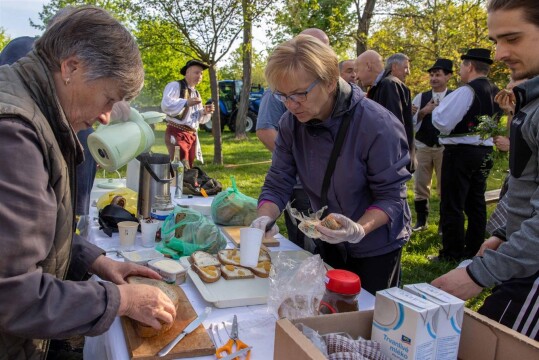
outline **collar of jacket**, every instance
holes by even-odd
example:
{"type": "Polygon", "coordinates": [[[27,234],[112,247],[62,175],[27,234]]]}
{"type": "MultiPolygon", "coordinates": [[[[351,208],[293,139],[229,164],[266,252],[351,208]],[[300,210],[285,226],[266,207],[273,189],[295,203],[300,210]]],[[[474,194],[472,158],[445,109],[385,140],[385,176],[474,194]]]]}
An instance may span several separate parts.
{"type": "Polygon", "coordinates": [[[75,164],[79,164],[84,160],[83,149],[66,117],[57,95],[52,74],[40,54],[33,50],[28,55],[12,65],[14,69],[19,75],[25,84],[28,92],[48,121],[62,150],[63,156],[68,163],[72,163],[68,159],[74,155],[75,164]]]}
{"type": "Polygon", "coordinates": [[[535,76],[534,78],[530,79],[519,85],[514,87],[513,90],[516,100],[515,113],[525,106],[530,102],[538,98],[539,96],[539,76],[535,76]]]}

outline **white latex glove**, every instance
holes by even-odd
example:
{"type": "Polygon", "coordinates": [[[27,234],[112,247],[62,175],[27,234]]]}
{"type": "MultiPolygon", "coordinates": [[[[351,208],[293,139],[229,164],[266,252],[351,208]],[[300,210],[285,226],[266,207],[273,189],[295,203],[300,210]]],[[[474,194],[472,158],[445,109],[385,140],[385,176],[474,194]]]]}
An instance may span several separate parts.
{"type": "Polygon", "coordinates": [[[267,216],[260,216],[253,221],[250,226],[254,228],[262,229],[265,233],[266,232],[266,236],[273,236],[279,233],[279,229],[275,222],[269,231],[268,229],[267,233],[266,231],[266,226],[272,222],[274,222],[274,221],[271,217],[267,216]]]}
{"type": "Polygon", "coordinates": [[[344,242],[357,243],[361,241],[365,237],[365,232],[362,226],[343,215],[334,213],[330,215],[342,226],[339,230],[332,230],[326,227],[321,225],[317,225],[316,228],[321,234],[321,240],[331,244],[336,244],[344,242]]]}
{"type": "Polygon", "coordinates": [[[131,113],[131,110],[129,102],[125,101],[120,101],[115,103],[114,102],[111,113],[110,117],[111,121],[120,121],[124,122],[129,120],[129,117],[131,113]]]}

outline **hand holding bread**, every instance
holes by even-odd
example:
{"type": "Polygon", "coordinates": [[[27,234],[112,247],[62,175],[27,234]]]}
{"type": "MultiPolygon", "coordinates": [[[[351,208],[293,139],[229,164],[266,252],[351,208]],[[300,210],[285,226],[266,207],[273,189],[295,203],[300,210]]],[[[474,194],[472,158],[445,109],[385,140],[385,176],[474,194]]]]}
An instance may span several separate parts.
{"type": "Polygon", "coordinates": [[[172,324],[176,316],[176,307],[173,303],[170,297],[165,294],[159,287],[142,283],[135,284],[125,284],[117,286],[120,292],[120,305],[118,312],[118,316],[126,316],[142,323],[148,325],[157,330],[161,330],[164,324],[172,324]]]}
{"type": "Polygon", "coordinates": [[[334,213],[329,215],[331,222],[324,219],[321,223],[315,226],[316,230],[321,234],[320,239],[331,244],[336,244],[344,242],[357,243],[362,240],[365,235],[365,231],[362,226],[343,215],[334,213]],[[326,224],[329,224],[333,227],[340,225],[340,227],[336,229],[332,229],[324,226],[324,220],[326,224]]]}

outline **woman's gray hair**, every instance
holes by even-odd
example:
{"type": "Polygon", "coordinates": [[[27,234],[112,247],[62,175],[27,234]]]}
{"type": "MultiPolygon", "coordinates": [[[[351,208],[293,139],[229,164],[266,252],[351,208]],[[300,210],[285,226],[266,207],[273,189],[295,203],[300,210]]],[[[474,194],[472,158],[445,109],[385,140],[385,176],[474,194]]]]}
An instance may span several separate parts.
{"type": "Polygon", "coordinates": [[[106,11],[100,8],[91,6],[83,6],[59,11],[63,13],[52,21],[45,32],[36,42],[34,47],[46,63],[50,71],[55,72],[60,71],[61,62],[71,56],[75,56],[83,63],[87,70],[85,76],[87,81],[91,81],[104,78],[112,79],[118,82],[124,100],[130,100],[137,96],[142,88],[144,80],[144,71],[140,52],[134,38],[129,31],[106,11]]]}

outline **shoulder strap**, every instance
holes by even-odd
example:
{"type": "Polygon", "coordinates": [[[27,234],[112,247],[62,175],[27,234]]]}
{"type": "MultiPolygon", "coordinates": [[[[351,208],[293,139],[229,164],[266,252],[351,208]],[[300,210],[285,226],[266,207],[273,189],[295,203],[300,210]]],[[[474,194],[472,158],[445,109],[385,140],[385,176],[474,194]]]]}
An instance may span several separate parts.
{"type": "MultiPolygon", "coordinates": [[[[344,114],[329,160],[325,173],[322,186],[321,193],[321,207],[327,206],[327,194],[333,173],[335,169],[337,160],[343,145],[345,136],[349,127],[351,120],[353,109],[344,114]]],[[[327,214],[327,208],[322,217],[323,219],[327,214]]]]}

